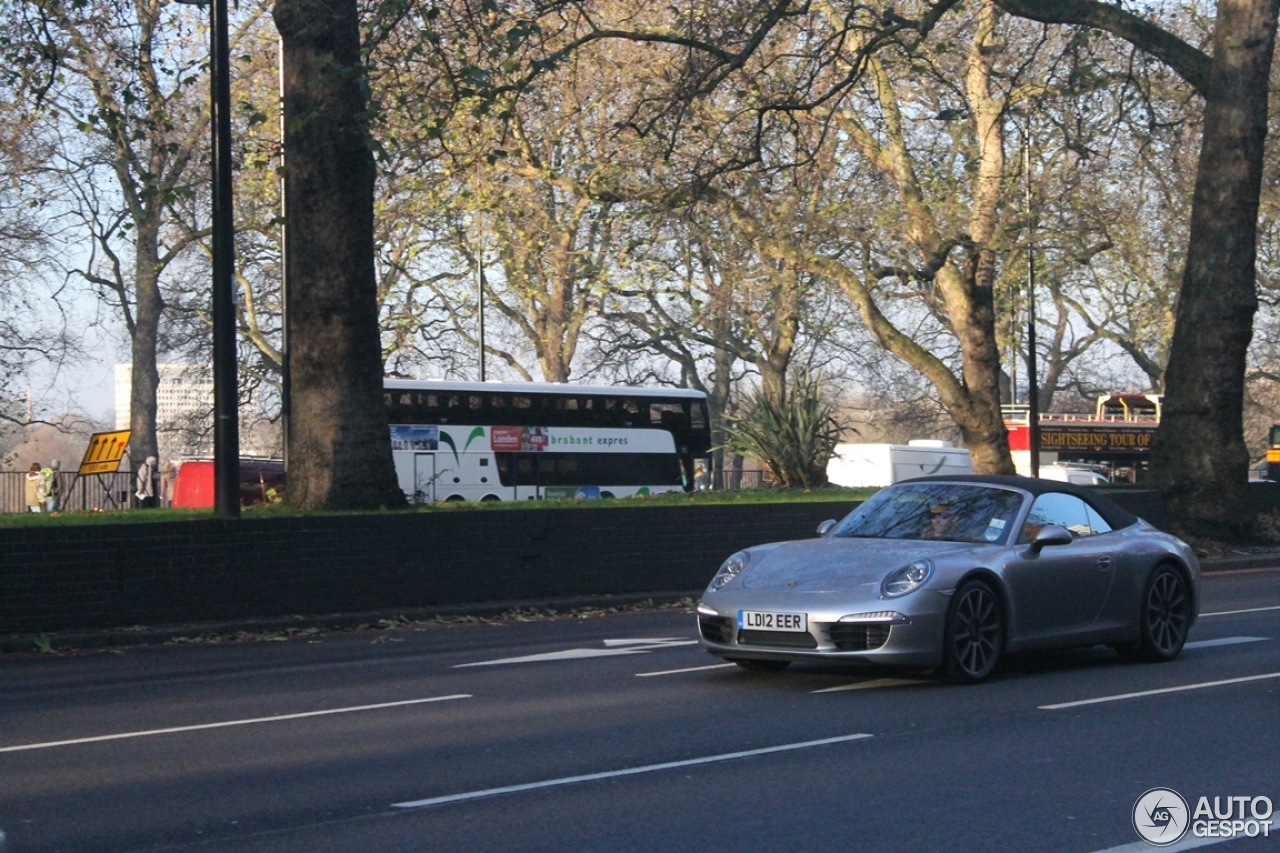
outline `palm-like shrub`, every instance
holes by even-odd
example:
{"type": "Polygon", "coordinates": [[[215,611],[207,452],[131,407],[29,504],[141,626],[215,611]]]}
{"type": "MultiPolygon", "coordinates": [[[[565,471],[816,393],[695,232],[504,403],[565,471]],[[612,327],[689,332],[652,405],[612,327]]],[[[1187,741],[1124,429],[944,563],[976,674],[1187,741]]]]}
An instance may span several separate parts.
{"type": "Polygon", "coordinates": [[[748,398],[737,415],[726,415],[727,433],[725,447],[733,452],[758,459],[767,465],[779,485],[798,488],[810,488],[827,485],[826,467],[843,430],[836,417],[834,404],[824,399],[820,392],[820,376],[814,377],[806,371],[776,398],[760,388],[748,398]]]}

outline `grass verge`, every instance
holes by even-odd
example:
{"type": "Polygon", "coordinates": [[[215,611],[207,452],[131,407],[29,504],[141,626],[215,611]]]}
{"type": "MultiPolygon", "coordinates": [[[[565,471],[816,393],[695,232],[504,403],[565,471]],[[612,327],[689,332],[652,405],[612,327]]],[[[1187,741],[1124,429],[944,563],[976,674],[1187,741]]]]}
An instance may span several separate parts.
{"type": "MultiPolygon", "coordinates": [[[[816,489],[759,488],[727,491],[679,492],[623,498],[472,502],[449,502],[411,506],[405,510],[381,510],[329,512],[304,512],[282,504],[263,505],[243,508],[242,518],[265,518],[333,514],[347,515],[374,512],[426,512],[520,511],[527,509],[556,509],[665,507],[699,505],[733,505],[775,503],[863,501],[877,490],[829,487],[816,489]]],[[[88,512],[71,510],[58,513],[18,513],[0,514],[0,530],[55,525],[155,523],[162,521],[207,520],[218,518],[212,509],[170,509],[100,511],[88,512]]]]}

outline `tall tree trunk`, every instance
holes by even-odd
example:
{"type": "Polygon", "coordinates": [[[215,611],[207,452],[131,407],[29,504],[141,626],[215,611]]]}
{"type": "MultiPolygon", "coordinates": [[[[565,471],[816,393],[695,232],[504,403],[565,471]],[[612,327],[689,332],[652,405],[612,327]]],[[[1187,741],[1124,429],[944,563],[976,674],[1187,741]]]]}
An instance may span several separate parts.
{"type": "MultiPolygon", "coordinates": [[[[726,453],[723,446],[726,438],[725,420],[724,416],[732,390],[733,377],[732,370],[735,360],[732,354],[723,348],[717,348],[712,355],[713,367],[710,386],[707,390],[712,442],[711,482],[716,489],[726,488],[726,453]]],[[[722,340],[728,339],[729,322],[725,312],[721,310],[717,312],[713,327],[722,340]]]]}
{"type": "Polygon", "coordinates": [[[1280,0],[1218,0],[1211,58],[1168,32],[1115,4],[1080,0],[994,0],[1008,12],[1040,22],[1093,26],[1126,40],[1168,64],[1205,97],[1204,131],[1192,211],[1189,244],[1165,380],[1166,393],[1162,421],[1152,446],[1152,473],[1172,516],[1196,532],[1242,532],[1252,527],[1246,493],[1248,454],[1242,437],[1245,364],[1257,302],[1255,273],[1257,216],[1267,119],[1268,86],[1280,0]]]}
{"type": "Polygon", "coordinates": [[[288,502],[302,509],[355,509],[404,505],[404,498],[396,483],[384,405],[373,238],[374,162],[370,144],[356,0],[278,0],[273,14],[284,44],[284,91],[286,202],[291,250],[289,293],[291,412],[288,502]]]}
{"type": "Polygon", "coordinates": [[[1162,420],[1152,446],[1152,473],[1172,514],[1194,530],[1240,532],[1250,526],[1246,493],[1248,454],[1243,438],[1243,409],[1246,357],[1258,303],[1256,287],[1256,228],[1267,117],[1268,87],[1279,5],[1275,0],[1219,0],[1215,27],[1213,60],[1205,92],[1204,132],[1193,201],[1189,246],[1166,376],[1166,396],[1162,420]]]}
{"type": "Polygon", "coordinates": [[[129,448],[132,465],[135,471],[148,456],[159,456],[157,429],[157,395],[159,380],[157,361],[158,332],[164,305],[159,288],[158,223],[146,221],[139,223],[134,276],[135,304],[129,330],[131,347],[130,428],[131,432],[129,448]]]}
{"type": "MultiPolygon", "coordinates": [[[[1015,474],[1002,414],[1000,391],[1001,365],[995,313],[996,252],[991,248],[998,231],[1006,164],[1003,129],[1005,97],[994,95],[996,45],[1001,44],[998,27],[1000,14],[994,5],[984,1],[977,8],[978,25],[966,63],[965,95],[974,126],[977,150],[968,232],[974,246],[963,264],[949,263],[939,271],[937,282],[947,307],[953,329],[961,347],[961,394],[939,386],[940,397],[959,428],[972,457],[973,471],[986,474],[1015,474]]],[[[936,234],[929,239],[927,256],[935,253],[940,240],[936,234]]]]}

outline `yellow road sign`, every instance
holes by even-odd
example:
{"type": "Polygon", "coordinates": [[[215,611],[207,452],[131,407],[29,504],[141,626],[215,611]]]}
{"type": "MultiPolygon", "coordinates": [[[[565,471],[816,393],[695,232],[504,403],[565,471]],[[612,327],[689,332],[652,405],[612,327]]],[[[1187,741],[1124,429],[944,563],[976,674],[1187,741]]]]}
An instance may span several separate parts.
{"type": "Polygon", "coordinates": [[[117,472],[131,435],[130,429],[93,434],[78,471],[79,475],[113,473],[117,472]]]}

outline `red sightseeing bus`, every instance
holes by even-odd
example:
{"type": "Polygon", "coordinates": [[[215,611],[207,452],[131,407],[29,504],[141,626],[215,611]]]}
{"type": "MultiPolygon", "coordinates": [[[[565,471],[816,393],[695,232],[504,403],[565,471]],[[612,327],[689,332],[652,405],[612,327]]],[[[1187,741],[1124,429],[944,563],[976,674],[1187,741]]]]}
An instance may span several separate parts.
{"type": "MultiPolygon", "coordinates": [[[[1040,414],[1040,465],[1076,464],[1105,469],[1113,482],[1140,482],[1148,471],[1150,446],[1160,419],[1163,396],[1143,393],[1114,393],[1098,397],[1093,414],[1040,414]]],[[[1023,474],[1030,470],[1030,429],[1026,407],[1006,408],[1005,424],[1009,434],[1010,449],[1016,466],[1023,474]]]]}

